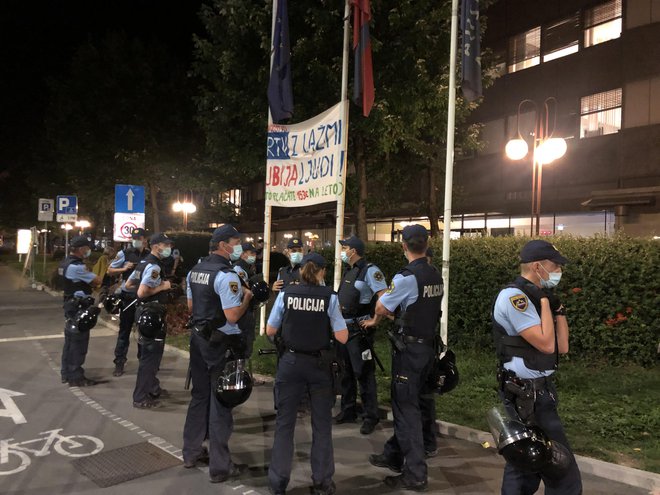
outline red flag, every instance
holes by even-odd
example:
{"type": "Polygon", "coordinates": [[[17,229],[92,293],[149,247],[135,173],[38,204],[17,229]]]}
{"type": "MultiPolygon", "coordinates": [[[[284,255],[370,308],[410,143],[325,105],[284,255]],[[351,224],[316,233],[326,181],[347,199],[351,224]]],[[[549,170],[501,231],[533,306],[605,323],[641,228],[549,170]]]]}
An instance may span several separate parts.
{"type": "Polygon", "coordinates": [[[354,84],[353,99],[356,104],[362,104],[363,114],[366,118],[369,114],[375,100],[371,46],[369,31],[369,23],[371,19],[370,3],[369,0],[350,0],[353,7],[353,33],[354,65],[354,84]]]}

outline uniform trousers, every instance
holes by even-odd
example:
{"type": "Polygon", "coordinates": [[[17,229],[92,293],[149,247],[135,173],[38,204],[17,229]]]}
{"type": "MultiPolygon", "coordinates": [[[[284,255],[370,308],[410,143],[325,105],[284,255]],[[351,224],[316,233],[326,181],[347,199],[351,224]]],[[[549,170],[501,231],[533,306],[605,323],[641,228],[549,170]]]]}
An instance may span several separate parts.
{"type": "Polygon", "coordinates": [[[349,339],[346,344],[338,346],[340,355],[344,362],[344,372],[341,383],[342,394],[341,399],[341,415],[348,418],[357,416],[356,406],[358,386],[359,385],[361,398],[364,411],[364,420],[378,423],[379,419],[378,411],[377,388],[375,374],[375,366],[373,358],[369,360],[362,360],[362,352],[369,348],[362,339],[370,339],[370,337],[360,335],[359,332],[350,332],[349,339]]]}
{"type": "Polygon", "coordinates": [[[84,378],[84,370],[81,366],[84,364],[88,348],[90,332],[80,332],[76,327],[73,319],[67,319],[65,324],[64,335],[64,344],[62,353],[61,368],[61,374],[62,380],[69,382],[79,380],[84,378]]]}
{"type": "Polygon", "coordinates": [[[139,341],[141,349],[136,380],[136,384],[133,395],[133,402],[143,402],[159,396],[161,392],[160,383],[157,375],[162,359],[165,344],[164,340],[158,341],[151,339],[146,339],[140,336],[139,341]]]}
{"type": "Polygon", "coordinates": [[[404,351],[395,351],[392,360],[392,380],[391,391],[394,422],[394,434],[385,444],[383,453],[392,464],[402,466],[404,479],[411,482],[422,482],[427,481],[427,465],[425,459],[425,446],[423,428],[421,401],[426,401],[428,411],[428,398],[423,398],[429,391],[427,383],[429,374],[432,368],[434,357],[434,349],[429,345],[418,343],[407,343],[404,351]]]}
{"type": "Polygon", "coordinates": [[[209,473],[211,477],[228,475],[232,467],[231,457],[228,444],[233,430],[233,420],[232,409],[224,406],[217,399],[214,392],[218,378],[224,369],[227,360],[226,355],[228,347],[225,342],[211,344],[196,332],[192,332],[190,343],[190,359],[192,386],[191,398],[186,417],[183,434],[183,452],[184,462],[195,462],[202,453],[202,442],[209,436],[209,473]]]}
{"type": "Polygon", "coordinates": [[[334,459],[332,439],[332,409],[334,398],[332,387],[332,376],[329,363],[321,363],[319,357],[286,351],[280,358],[275,381],[277,414],[274,441],[268,475],[270,485],[275,492],[284,492],[290,480],[294,448],[294,434],[298,407],[304,395],[309,391],[311,406],[312,434],[312,442],[310,458],[313,484],[326,489],[331,486],[334,473],[334,459]]]}
{"type": "Polygon", "coordinates": [[[119,328],[115,350],[115,356],[114,363],[123,365],[127,360],[127,355],[129,347],[131,331],[134,323],[137,305],[136,299],[134,294],[122,291],[121,296],[125,306],[131,304],[128,308],[121,310],[119,318],[119,328]]]}
{"type": "MultiPolygon", "coordinates": [[[[538,489],[542,479],[545,486],[545,495],[578,495],[582,493],[581,475],[573,454],[570,452],[571,464],[566,474],[558,479],[550,479],[538,473],[523,472],[507,462],[505,466],[501,491],[502,495],[533,495],[538,489]]],[[[555,386],[551,380],[547,380],[544,388],[537,390],[534,406],[534,424],[541,428],[550,439],[560,443],[571,451],[569,443],[557,411],[558,400],[555,386]]],[[[514,403],[504,400],[505,406],[512,407],[514,403]]]]}

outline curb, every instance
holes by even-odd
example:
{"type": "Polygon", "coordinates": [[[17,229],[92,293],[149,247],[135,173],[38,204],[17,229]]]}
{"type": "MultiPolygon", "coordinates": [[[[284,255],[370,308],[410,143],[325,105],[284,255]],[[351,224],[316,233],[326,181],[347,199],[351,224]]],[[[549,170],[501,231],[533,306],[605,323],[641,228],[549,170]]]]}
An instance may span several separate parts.
{"type": "MultiPolygon", "coordinates": [[[[650,472],[578,455],[574,455],[581,472],[605,479],[614,481],[640,488],[649,490],[652,495],[660,495],[660,474],[650,472]]],[[[490,444],[493,440],[490,433],[464,426],[438,420],[436,421],[441,435],[480,444],[486,448],[494,449],[490,444]]],[[[165,350],[189,359],[189,352],[165,343],[165,350]]],[[[62,292],[53,290],[45,285],[37,284],[34,290],[42,290],[55,297],[61,296],[62,292]]],[[[97,322],[114,331],[118,331],[118,326],[111,323],[100,317],[97,322]]],[[[270,375],[252,374],[256,377],[271,384],[274,380],[270,375]]],[[[387,420],[393,420],[392,412],[388,409],[386,414],[387,420]]]]}

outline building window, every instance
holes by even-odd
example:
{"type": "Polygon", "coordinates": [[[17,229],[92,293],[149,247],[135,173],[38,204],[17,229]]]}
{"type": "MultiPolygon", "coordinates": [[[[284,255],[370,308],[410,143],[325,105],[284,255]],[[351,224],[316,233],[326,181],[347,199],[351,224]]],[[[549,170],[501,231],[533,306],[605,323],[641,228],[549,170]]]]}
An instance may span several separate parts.
{"type": "Polygon", "coordinates": [[[612,90],[580,98],[581,101],[580,137],[585,138],[615,133],[619,131],[621,127],[622,88],[612,90]]]}
{"type": "Polygon", "coordinates": [[[622,0],[613,0],[585,11],[584,26],[584,47],[590,47],[620,37],[622,30],[622,0]]]}
{"type": "Polygon", "coordinates": [[[508,72],[512,73],[540,64],[540,52],[541,30],[540,26],[513,37],[509,39],[508,64],[508,72]]]}
{"type": "Polygon", "coordinates": [[[235,214],[240,216],[241,200],[241,189],[232,189],[220,193],[220,199],[221,203],[226,204],[233,208],[235,214]]]}
{"type": "Polygon", "coordinates": [[[580,18],[579,12],[575,12],[573,15],[543,27],[542,32],[542,61],[546,62],[575,53],[579,50],[580,18]]]}

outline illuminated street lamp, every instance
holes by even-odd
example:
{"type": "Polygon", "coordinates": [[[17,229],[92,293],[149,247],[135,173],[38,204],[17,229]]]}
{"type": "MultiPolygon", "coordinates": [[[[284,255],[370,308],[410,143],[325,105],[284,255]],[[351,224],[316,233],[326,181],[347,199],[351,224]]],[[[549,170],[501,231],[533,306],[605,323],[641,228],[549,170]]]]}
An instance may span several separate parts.
{"type": "Polygon", "coordinates": [[[557,103],[555,97],[549,97],[544,101],[542,110],[539,112],[537,105],[534,101],[526,99],[520,102],[518,108],[516,125],[517,129],[517,138],[511,140],[506,144],[505,151],[507,157],[513,160],[520,160],[526,157],[529,151],[528,143],[523,138],[520,132],[519,121],[522,106],[528,103],[532,105],[534,110],[534,129],[531,134],[533,138],[532,159],[532,210],[530,224],[530,235],[539,235],[540,227],[540,218],[543,165],[547,165],[563,156],[567,150],[566,141],[562,138],[554,138],[553,134],[556,126],[556,111],[557,103]],[[553,122],[550,130],[550,103],[554,104],[553,122]]]}
{"type": "Polygon", "coordinates": [[[79,228],[79,234],[82,235],[83,231],[86,229],[90,228],[92,224],[88,221],[86,220],[77,220],[74,225],[79,228]]]}
{"type": "Polygon", "coordinates": [[[183,215],[183,230],[187,231],[188,218],[188,214],[194,213],[197,209],[195,205],[191,202],[186,201],[182,202],[176,201],[172,206],[172,210],[175,212],[181,212],[183,215]]]}

